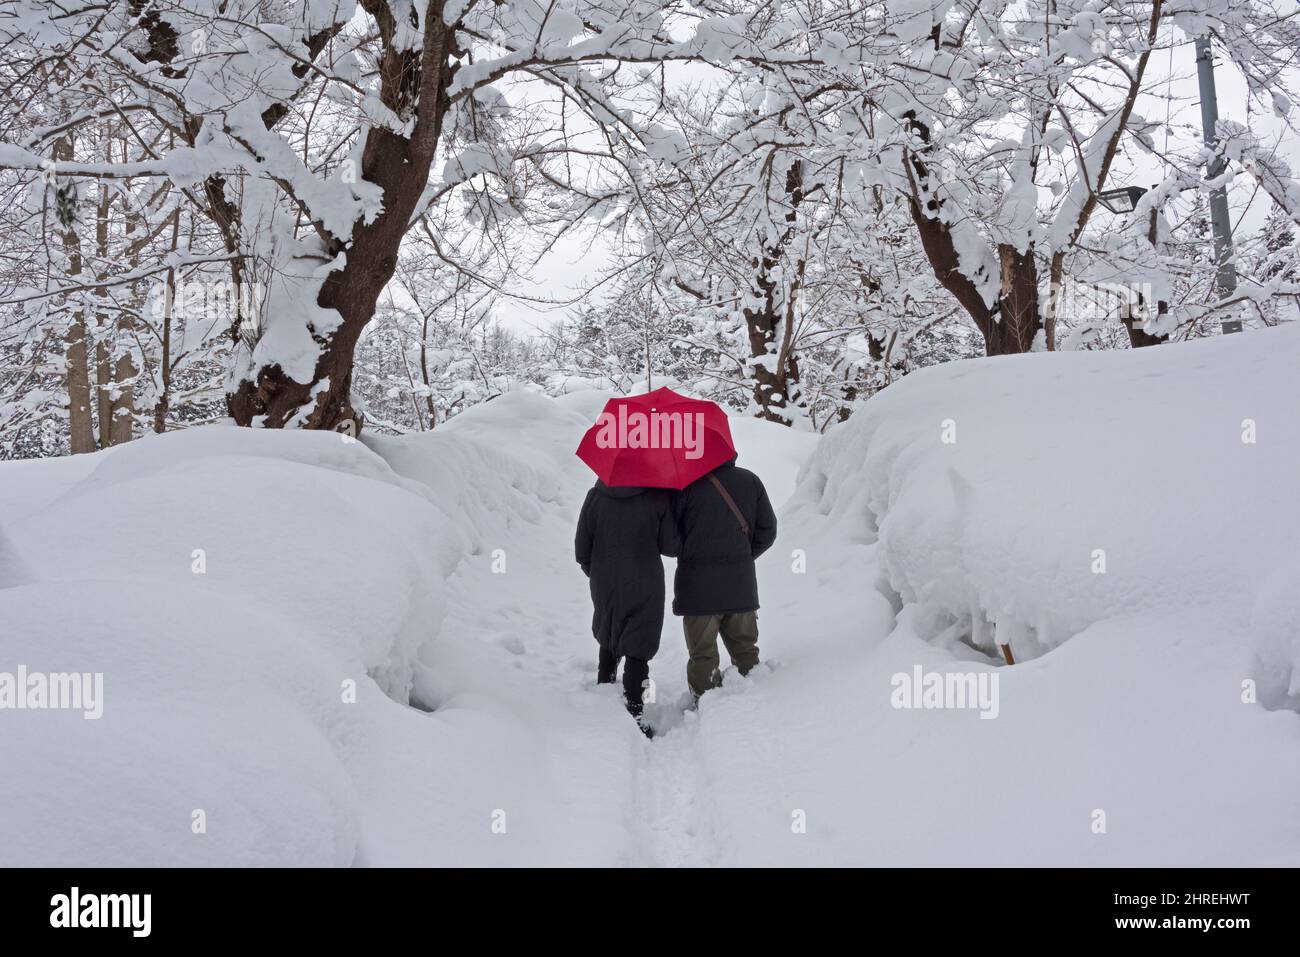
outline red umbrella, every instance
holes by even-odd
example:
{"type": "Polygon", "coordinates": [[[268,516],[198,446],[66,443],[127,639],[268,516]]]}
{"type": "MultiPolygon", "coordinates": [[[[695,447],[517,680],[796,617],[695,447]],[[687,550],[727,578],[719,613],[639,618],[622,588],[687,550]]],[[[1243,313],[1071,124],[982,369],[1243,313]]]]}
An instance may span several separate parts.
{"type": "Polygon", "coordinates": [[[645,486],[682,489],[736,455],[726,413],[713,402],[685,397],[665,387],[645,394],[610,399],[596,422],[585,434],[576,453],[608,486],[645,486]]]}

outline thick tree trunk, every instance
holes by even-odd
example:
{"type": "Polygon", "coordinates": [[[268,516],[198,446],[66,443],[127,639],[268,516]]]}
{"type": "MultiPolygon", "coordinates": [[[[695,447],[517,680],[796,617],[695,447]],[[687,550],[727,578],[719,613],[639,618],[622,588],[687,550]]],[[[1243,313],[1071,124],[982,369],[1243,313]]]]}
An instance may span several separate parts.
{"type": "Polygon", "coordinates": [[[798,263],[793,277],[786,278],[787,287],[783,290],[772,276],[792,236],[803,194],[802,161],[795,161],[787,171],[784,188],[790,207],[785,217],[788,226],[783,234],[770,246],[764,246],[761,257],[755,260],[755,286],[753,292],[762,302],[758,308],[744,308],[751,359],[765,360],[749,364],[754,381],[753,398],[759,409],[758,418],[789,425],[791,420],[787,408],[792,403],[791,388],[797,388],[800,380],[799,366],[793,344],[794,311],[804,272],[804,262],[798,263]]]}
{"type": "Polygon", "coordinates": [[[986,354],[990,356],[1029,352],[1043,323],[1038,292],[1038,274],[1032,246],[1026,253],[1007,245],[1000,246],[998,250],[1001,271],[999,296],[991,307],[987,304],[982,294],[970,278],[960,271],[956,247],[947,226],[938,219],[929,217],[913,197],[910,201],[912,217],[936,277],[966,311],[984,338],[986,354]]]}
{"type": "Polygon", "coordinates": [[[1001,272],[1001,283],[996,315],[988,327],[981,329],[986,341],[986,354],[991,355],[1012,354],[1030,351],[1043,324],[1039,299],[1037,266],[1032,245],[1027,252],[1020,252],[1010,245],[1002,244],[998,249],[1001,272]]]}
{"type": "MultiPolygon", "coordinates": [[[[908,154],[907,171],[911,181],[909,211],[937,280],[949,291],[970,316],[984,338],[987,356],[1022,353],[1030,350],[1044,321],[1038,295],[1038,270],[1032,245],[1024,252],[1004,243],[997,249],[1000,271],[999,295],[991,307],[973,280],[960,270],[960,259],[952,233],[941,217],[940,203],[929,186],[930,173],[924,157],[913,151],[908,154]]],[[[910,126],[926,144],[930,142],[930,130],[913,117],[910,126]]]]}
{"type": "MultiPolygon", "coordinates": [[[[787,409],[792,400],[791,387],[797,388],[800,377],[797,356],[785,344],[776,342],[778,330],[785,340],[784,312],[777,312],[773,307],[770,287],[765,308],[757,310],[745,309],[751,358],[758,359],[770,356],[774,361],[771,366],[755,363],[751,364],[751,371],[754,382],[753,397],[759,409],[758,417],[768,421],[791,424],[787,409]]],[[[775,285],[761,273],[758,284],[775,285]]]]}
{"type": "Polygon", "coordinates": [[[229,411],[237,423],[247,426],[256,420],[265,427],[283,427],[289,424],[314,429],[359,431],[362,423],[350,400],[355,347],[364,328],[373,316],[379,296],[395,270],[400,245],[424,189],[441,134],[443,118],[451,106],[447,90],[453,75],[454,27],[443,23],[444,0],[429,0],[424,17],[424,43],[421,51],[396,50],[393,40],[398,27],[386,2],[362,3],[378,24],[384,50],[379,67],[382,103],[400,116],[415,115],[414,128],[408,138],[379,127],[369,129],[362,155],[361,177],[383,189],[383,211],[369,223],[358,220],[338,251],[346,251],[347,265],[327,276],[316,301],[321,308],[336,310],[343,319],[337,328],[320,342],[321,350],[310,382],[295,382],[277,363],[258,368],[228,396],[229,411]]]}

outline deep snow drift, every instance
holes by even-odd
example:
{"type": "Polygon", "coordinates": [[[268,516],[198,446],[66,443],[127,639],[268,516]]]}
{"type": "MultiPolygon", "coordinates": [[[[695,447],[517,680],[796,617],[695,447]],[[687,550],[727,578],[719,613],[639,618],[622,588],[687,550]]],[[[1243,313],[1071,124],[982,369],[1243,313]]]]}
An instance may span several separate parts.
{"type": "Polygon", "coordinates": [[[573,522],[591,476],[572,453],[605,396],[510,394],[467,412],[433,434],[396,439],[210,428],[145,439],[114,451],[70,460],[0,464],[0,670],[103,672],[103,717],[87,721],[76,711],[0,710],[0,864],[1300,864],[1300,719],[1297,715],[1300,437],[1294,415],[1300,337],[1285,329],[1135,352],[1033,356],[960,363],[920,372],[892,386],[824,439],[753,420],[733,421],[742,463],[761,473],[782,516],[778,543],[760,563],[762,652],[780,665],[728,683],[683,712],[685,654],[678,619],[666,618],[662,652],[654,661],[656,741],[640,736],[610,687],[596,688],[585,581],[572,559],[573,522]],[[998,676],[997,714],[893,707],[893,676],[916,669],[998,676]],[[1006,668],[992,651],[1004,642],[1021,663],[1006,668]]]}
{"type": "Polygon", "coordinates": [[[820,855],[792,843],[780,855],[744,839],[770,810],[751,798],[759,780],[729,748],[716,748],[718,802],[747,801],[755,809],[727,842],[729,861],[919,864],[1300,864],[1300,721],[1297,708],[1296,558],[1300,553],[1300,506],[1291,477],[1300,473],[1300,427],[1295,418],[1300,329],[1292,328],[1131,352],[1030,356],[957,363],[925,370],[887,389],[822,442],[783,518],[784,545],[807,540],[809,579],[788,593],[812,609],[855,586],[876,588],[899,614],[887,639],[832,614],[824,633],[799,636],[823,663],[795,676],[793,664],[746,701],[747,735],[768,743],[764,759],[808,805],[809,826],[821,816],[820,855]],[[892,708],[890,675],[925,671],[999,672],[998,719],[982,720],[976,712],[892,708]],[[1020,664],[1003,668],[994,648],[1007,642],[1020,664]],[[790,717],[802,723],[804,738],[788,735],[790,717]]]}

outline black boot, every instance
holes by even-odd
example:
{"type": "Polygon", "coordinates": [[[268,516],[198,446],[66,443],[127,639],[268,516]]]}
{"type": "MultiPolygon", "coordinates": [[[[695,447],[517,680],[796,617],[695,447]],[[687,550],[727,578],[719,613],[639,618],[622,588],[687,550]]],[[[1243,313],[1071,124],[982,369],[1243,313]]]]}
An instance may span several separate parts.
{"type": "Polygon", "coordinates": [[[625,659],[623,678],[624,691],[627,709],[634,718],[642,731],[648,738],[653,738],[653,729],[643,721],[643,693],[649,677],[649,665],[646,659],[629,656],[625,659]]]}
{"type": "Polygon", "coordinates": [[[618,660],[609,650],[602,646],[599,650],[597,684],[614,683],[616,679],[618,660]]]}

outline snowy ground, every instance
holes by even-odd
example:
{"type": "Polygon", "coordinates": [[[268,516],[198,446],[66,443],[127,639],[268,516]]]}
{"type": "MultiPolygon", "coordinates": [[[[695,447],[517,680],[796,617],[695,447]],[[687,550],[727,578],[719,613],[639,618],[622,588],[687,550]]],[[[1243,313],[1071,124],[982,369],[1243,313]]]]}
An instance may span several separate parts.
{"type": "Polygon", "coordinates": [[[572,560],[572,526],[590,476],[572,453],[603,397],[510,394],[467,413],[433,435],[346,443],[339,436],[260,433],[214,428],[143,440],[108,454],[67,461],[0,465],[0,669],[103,671],[104,718],[54,712],[0,712],[0,863],[831,865],[1018,864],[1300,864],[1300,641],[1296,638],[1300,512],[1293,487],[1300,461],[1293,383],[1300,340],[1291,329],[1130,353],[1036,356],[948,365],[908,377],[824,440],[747,419],[733,424],[742,459],[785,505],[778,544],[760,563],[762,652],[780,663],[705,696],[697,713],[683,711],[685,654],[678,619],[667,617],[662,651],[654,661],[656,740],[641,737],[610,687],[596,688],[585,580],[572,560]],[[998,674],[998,713],[894,708],[892,675],[925,671],[998,674]],[[1005,642],[1021,663],[1002,667],[994,649],[1005,642]],[[1256,420],[1257,442],[1242,443],[1242,420],[1256,420]],[[1094,549],[1106,550],[1107,571],[1094,573],[1094,549]],[[1241,701],[1253,681],[1261,704],[1241,701]]]}

